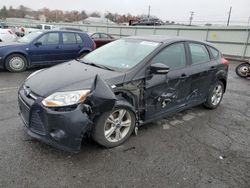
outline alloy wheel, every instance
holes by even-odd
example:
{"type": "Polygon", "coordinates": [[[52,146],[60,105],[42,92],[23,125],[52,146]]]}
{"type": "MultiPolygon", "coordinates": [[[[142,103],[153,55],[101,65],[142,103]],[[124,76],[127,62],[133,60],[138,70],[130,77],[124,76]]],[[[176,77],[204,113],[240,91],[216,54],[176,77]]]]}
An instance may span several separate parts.
{"type": "Polygon", "coordinates": [[[129,131],[132,125],[132,121],[131,117],[130,112],[124,109],[120,109],[113,112],[112,113],[107,119],[105,123],[104,129],[105,133],[104,134],[106,139],[110,142],[118,142],[124,138],[125,138],[129,131]]]}

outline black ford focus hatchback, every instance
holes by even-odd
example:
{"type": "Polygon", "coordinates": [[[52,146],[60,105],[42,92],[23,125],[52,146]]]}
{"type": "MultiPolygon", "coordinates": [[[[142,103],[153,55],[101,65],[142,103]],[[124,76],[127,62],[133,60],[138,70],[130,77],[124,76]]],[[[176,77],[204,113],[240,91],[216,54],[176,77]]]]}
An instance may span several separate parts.
{"type": "Polygon", "coordinates": [[[219,51],[211,44],[187,39],[162,36],[150,36],[140,37],[136,36],[117,40],[96,50],[82,58],[46,69],[35,72],[29,76],[20,88],[18,98],[20,115],[30,136],[60,149],[76,152],[80,150],[82,141],[86,136],[90,136],[98,143],[106,147],[114,147],[123,143],[131,134],[139,126],[176,112],[201,104],[211,109],[218,107],[225,91],[227,83],[228,61],[224,59],[219,51]]]}

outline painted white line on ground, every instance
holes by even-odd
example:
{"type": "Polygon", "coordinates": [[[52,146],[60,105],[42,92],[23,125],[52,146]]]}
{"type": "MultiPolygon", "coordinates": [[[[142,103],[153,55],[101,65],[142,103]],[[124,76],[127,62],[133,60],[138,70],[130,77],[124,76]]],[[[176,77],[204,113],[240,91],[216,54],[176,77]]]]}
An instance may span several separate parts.
{"type": "Polygon", "coordinates": [[[18,87],[7,87],[3,88],[0,88],[0,91],[13,90],[18,89],[18,87]]]}

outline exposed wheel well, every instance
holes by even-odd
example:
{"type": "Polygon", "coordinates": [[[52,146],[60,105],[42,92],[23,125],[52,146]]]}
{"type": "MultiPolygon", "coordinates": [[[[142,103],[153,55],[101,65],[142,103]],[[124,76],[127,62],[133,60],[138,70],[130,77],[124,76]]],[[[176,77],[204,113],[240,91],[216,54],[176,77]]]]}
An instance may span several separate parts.
{"type": "Polygon", "coordinates": [[[225,94],[227,84],[226,80],[222,78],[223,79],[219,79],[219,81],[221,81],[223,83],[224,87],[224,92],[225,94]]]}

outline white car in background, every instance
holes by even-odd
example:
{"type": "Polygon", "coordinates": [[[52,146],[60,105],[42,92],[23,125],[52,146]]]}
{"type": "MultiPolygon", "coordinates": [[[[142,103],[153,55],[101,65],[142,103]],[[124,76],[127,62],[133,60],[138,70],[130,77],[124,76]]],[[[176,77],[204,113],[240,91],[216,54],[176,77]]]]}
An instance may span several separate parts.
{"type": "Polygon", "coordinates": [[[0,42],[10,42],[15,41],[17,37],[15,33],[10,29],[0,29],[0,42]]]}

